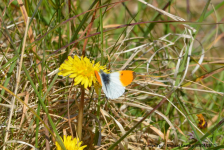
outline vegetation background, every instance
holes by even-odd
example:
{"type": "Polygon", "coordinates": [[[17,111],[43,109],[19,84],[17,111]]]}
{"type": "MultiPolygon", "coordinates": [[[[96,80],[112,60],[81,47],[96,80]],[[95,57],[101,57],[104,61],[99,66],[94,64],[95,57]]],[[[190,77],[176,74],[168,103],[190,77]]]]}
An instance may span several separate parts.
{"type": "Polygon", "coordinates": [[[224,59],[223,55],[224,39],[224,2],[220,0],[158,0],[150,0],[146,2],[142,0],[106,1],[97,1],[31,0],[5,0],[0,3],[1,26],[0,39],[0,133],[0,149],[30,149],[35,147],[39,149],[55,149],[55,137],[59,137],[55,130],[60,136],[69,135],[77,136],[77,117],[81,96],[80,85],[74,86],[72,80],[67,77],[62,77],[57,75],[58,68],[68,56],[84,55],[90,59],[105,65],[112,71],[126,69],[135,71],[137,75],[132,84],[128,86],[125,94],[116,100],[107,100],[102,91],[100,100],[92,87],[85,90],[84,101],[84,109],[81,139],[88,149],[175,149],[190,148],[185,145],[191,145],[191,149],[207,144],[201,149],[224,149],[223,105],[224,77],[224,59]],[[70,121],[68,118],[68,99],[69,107],[70,121]]]}

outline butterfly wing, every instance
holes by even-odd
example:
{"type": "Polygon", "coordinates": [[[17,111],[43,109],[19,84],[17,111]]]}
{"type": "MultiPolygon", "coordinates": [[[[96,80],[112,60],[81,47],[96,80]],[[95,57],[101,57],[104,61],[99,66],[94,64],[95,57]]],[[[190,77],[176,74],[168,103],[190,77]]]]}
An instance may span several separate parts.
{"type": "Polygon", "coordinates": [[[119,97],[124,94],[125,90],[125,86],[129,85],[132,82],[134,78],[134,73],[133,71],[125,70],[124,71],[112,72],[114,73],[107,74],[102,71],[99,73],[100,72],[95,72],[97,78],[102,87],[103,90],[106,96],[110,99],[115,99],[119,97]]]}
{"type": "Polygon", "coordinates": [[[115,99],[121,96],[125,92],[125,88],[121,83],[119,77],[119,72],[116,72],[108,74],[109,76],[109,81],[107,84],[106,82],[104,86],[102,86],[102,88],[103,90],[106,95],[109,99],[115,99]]]}

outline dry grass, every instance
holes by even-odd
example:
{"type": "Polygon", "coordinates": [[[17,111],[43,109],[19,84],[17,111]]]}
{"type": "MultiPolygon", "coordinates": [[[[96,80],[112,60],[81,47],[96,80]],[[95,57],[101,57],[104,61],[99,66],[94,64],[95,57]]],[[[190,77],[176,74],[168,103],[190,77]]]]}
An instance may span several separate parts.
{"type": "Polygon", "coordinates": [[[0,134],[4,135],[0,139],[0,149],[47,149],[55,149],[55,142],[59,135],[72,135],[77,138],[77,119],[82,92],[80,86],[72,86],[73,81],[67,77],[57,76],[59,65],[70,55],[85,55],[92,60],[99,61],[113,71],[127,69],[135,71],[137,75],[132,84],[126,88],[125,94],[116,100],[107,100],[102,91],[100,99],[92,87],[85,90],[84,101],[84,115],[82,127],[82,140],[88,149],[134,149],[138,150],[145,149],[182,149],[181,145],[209,144],[209,148],[220,149],[224,147],[223,132],[223,97],[224,81],[223,70],[224,56],[222,51],[223,47],[223,2],[216,0],[210,2],[202,1],[177,1],[170,3],[166,1],[151,1],[147,3],[142,0],[135,1],[111,2],[105,1],[97,2],[51,1],[35,1],[25,1],[23,6],[21,0],[1,3],[0,64],[0,91],[0,134]],[[201,120],[197,119],[197,114],[203,114],[208,126],[202,129],[199,125],[201,120]],[[29,29],[27,22],[32,15],[29,29]]]}

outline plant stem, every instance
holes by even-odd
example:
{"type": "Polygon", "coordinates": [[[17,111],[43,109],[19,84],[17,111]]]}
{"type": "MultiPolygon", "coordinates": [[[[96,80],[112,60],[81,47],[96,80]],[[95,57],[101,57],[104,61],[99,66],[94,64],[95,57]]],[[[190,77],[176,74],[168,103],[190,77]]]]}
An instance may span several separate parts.
{"type": "Polygon", "coordinates": [[[78,130],[78,137],[81,141],[82,135],[82,129],[83,115],[84,101],[85,90],[83,84],[81,87],[81,99],[79,107],[78,120],[78,128],[77,126],[78,130]]]}

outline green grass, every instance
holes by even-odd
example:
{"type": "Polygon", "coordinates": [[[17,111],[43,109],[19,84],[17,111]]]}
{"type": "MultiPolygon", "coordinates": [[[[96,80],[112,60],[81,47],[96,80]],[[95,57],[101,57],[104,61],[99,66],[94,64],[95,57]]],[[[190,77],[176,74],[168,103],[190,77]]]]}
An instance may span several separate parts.
{"type": "Polygon", "coordinates": [[[187,1],[148,1],[154,8],[140,1],[126,1],[122,2],[108,1],[65,1],[61,0],[37,1],[23,0],[24,5],[19,5],[17,0],[11,3],[5,2],[0,3],[1,28],[0,37],[0,128],[0,149],[30,149],[34,147],[41,149],[56,149],[54,142],[65,134],[77,137],[78,129],[78,115],[80,102],[84,100],[82,131],[82,137],[83,145],[87,145],[87,149],[153,149],[151,145],[158,146],[163,142],[162,149],[182,149],[181,145],[192,145],[191,150],[199,144],[209,144],[210,147],[202,147],[202,149],[222,149],[224,145],[223,135],[224,129],[223,125],[224,83],[224,76],[223,67],[224,61],[223,46],[223,34],[224,2],[216,0],[210,1],[191,1],[187,7],[187,1]],[[104,65],[113,72],[123,69],[134,70],[137,75],[135,79],[127,89],[124,95],[115,100],[106,100],[103,90],[98,96],[93,86],[85,90],[85,95],[82,94],[80,85],[73,86],[73,80],[67,77],[57,76],[57,70],[69,55],[85,56],[104,65]],[[203,114],[208,126],[204,129],[199,129],[197,114],[203,114]],[[25,35],[26,24],[20,6],[25,10],[30,18],[28,34],[25,35]],[[68,119],[68,98],[69,100],[69,108],[70,122],[68,119]],[[20,67],[21,56],[24,58],[20,67]],[[24,45],[23,42],[26,35],[27,37],[24,45]],[[185,23],[179,18],[186,19],[185,23]],[[158,9],[166,11],[161,13],[158,9]],[[197,70],[193,71],[197,65],[197,70]],[[19,80],[19,84],[15,84],[19,80]]]}

